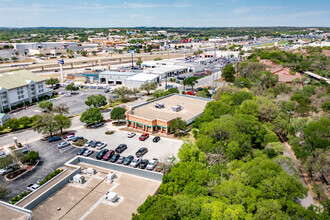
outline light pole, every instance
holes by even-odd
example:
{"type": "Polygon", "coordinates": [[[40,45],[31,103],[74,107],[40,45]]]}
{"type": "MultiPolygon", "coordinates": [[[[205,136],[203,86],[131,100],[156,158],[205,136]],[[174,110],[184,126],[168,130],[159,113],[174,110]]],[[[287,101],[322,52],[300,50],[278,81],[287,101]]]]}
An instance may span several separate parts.
{"type": "Polygon", "coordinates": [[[60,64],[61,77],[61,81],[63,84],[64,80],[63,69],[64,60],[62,59],[60,60],[58,60],[59,65],[60,64]]]}

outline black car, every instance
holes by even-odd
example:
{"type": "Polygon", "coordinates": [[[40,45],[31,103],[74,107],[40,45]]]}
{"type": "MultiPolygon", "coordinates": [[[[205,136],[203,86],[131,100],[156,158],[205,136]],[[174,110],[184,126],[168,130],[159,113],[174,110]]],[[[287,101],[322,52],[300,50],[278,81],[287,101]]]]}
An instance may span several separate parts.
{"type": "Polygon", "coordinates": [[[127,149],[127,145],[125,144],[120,144],[115,150],[116,153],[121,153],[125,150],[127,149]]]}
{"type": "Polygon", "coordinates": [[[117,161],[117,164],[122,164],[124,161],[126,157],[122,156],[121,155],[117,161]]]}
{"type": "Polygon", "coordinates": [[[111,163],[115,163],[120,157],[120,155],[118,154],[116,154],[112,156],[110,160],[111,163]]]}
{"type": "Polygon", "coordinates": [[[79,141],[77,140],[82,140],[85,138],[80,136],[76,136],[71,140],[74,142],[79,141]]]}
{"type": "Polygon", "coordinates": [[[144,147],[145,148],[140,148],[136,153],[135,155],[138,157],[140,157],[144,155],[148,152],[148,149],[144,147]]]}
{"type": "Polygon", "coordinates": [[[102,126],[105,124],[102,122],[101,122],[91,125],[91,128],[97,128],[102,126]]]}
{"type": "Polygon", "coordinates": [[[160,137],[158,136],[156,136],[153,138],[153,142],[156,143],[160,140],[160,137]]]}
{"type": "Polygon", "coordinates": [[[86,148],[80,148],[79,150],[78,148],[77,155],[83,155],[86,150],[89,150],[86,148]]]}
{"type": "Polygon", "coordinates": [[[129,165],[134,158],[132,155],[128,155],[130,156],[127,156],[124,160],[123,164],[125,165],[129,165]]]}
{"type": "Polygon", "coordinates": [[[141,169],[145,169],[149,162],[149,160],[145,159],[141,161],[140,166],[141,169]]]}
{"type": "Polygon", "coordinates": [[[97,159],[101,160],[105,154],[110,150],[108,149],[104,149],[102,150],[97,154],[96,159],[97,159]]]}

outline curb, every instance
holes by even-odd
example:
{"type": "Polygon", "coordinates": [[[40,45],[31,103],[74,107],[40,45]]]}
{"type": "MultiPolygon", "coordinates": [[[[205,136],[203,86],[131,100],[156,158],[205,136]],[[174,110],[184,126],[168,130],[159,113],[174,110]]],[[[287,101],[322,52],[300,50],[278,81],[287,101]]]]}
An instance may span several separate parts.
{"type": "Polygon", "coordinates": [[[28,172],[33,170],[38,164],[40,160],[37,161],[37,162],[31,169],[27,170],[16,177],[12,179],[9,179],[5,176],[7,176],[7,174],[4,176],[5,180],[9,182],[12,181],[13,181],[19,178],[28,172]]]}

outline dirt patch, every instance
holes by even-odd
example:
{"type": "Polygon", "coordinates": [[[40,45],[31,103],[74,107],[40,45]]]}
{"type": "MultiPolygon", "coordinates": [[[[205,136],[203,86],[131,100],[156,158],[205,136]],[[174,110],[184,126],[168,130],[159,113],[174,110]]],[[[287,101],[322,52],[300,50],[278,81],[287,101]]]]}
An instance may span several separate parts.
{"type": "Polygon", "coordinates": [[[19,170],[18,170],[14,172],[7,174],[5,177],[10,180],[15,178],[27,171],[27,169],[21,169],[19,170]]]}

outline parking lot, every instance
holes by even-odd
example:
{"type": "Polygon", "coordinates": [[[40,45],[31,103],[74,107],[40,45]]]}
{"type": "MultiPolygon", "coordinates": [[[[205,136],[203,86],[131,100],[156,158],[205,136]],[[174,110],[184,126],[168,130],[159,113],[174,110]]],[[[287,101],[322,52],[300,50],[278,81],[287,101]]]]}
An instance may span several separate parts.
{"type": "MultiPolygon", "coordinates": [[[[109,135],[105,135],[105,132],[109,130],[114,130],[114,127],[109,123],[101,127],[94,129],[81,129],[77,131],[76,136],[83,136],[89,140],[93,139],[97,141],[101,141],[107,143],[106,149],[110,149],[114,150],[120,144],[125,144],[129,147],[120,155],[123,156],[133,155],[134,157],[137,150],[142,147],[146,147],[148,149],[148,153],[143,156],[143,159],[151,160],[152,158],[156,158],[161,161],[165,161],[170,155],[177,155],[179,149],[182,144],[182,140],[177,140],[166,138],[161,137],[161,140],[157,143],[152,142],[154,135],[150,135],[150,137],[144,141],[139,140],[140,133],[136,133],[136,135],[132,138],[128,138],[127,135],[130,132],[116,130],[113,134],[109,135]]],[[[95,158],[98,151],[96,148],[87,147],[95,151],[90,157],[95,158]]],[[[65,151],[65,148],[61,149],[65,151]]]]}

